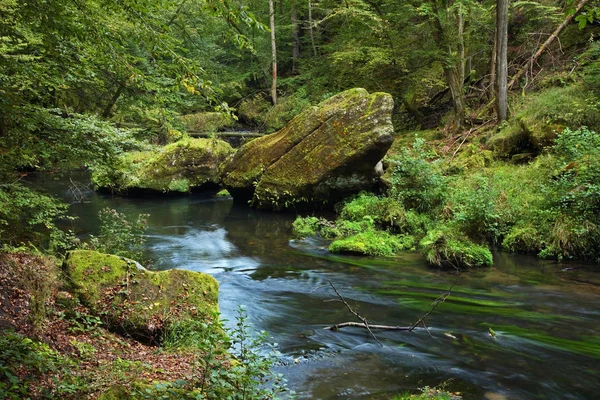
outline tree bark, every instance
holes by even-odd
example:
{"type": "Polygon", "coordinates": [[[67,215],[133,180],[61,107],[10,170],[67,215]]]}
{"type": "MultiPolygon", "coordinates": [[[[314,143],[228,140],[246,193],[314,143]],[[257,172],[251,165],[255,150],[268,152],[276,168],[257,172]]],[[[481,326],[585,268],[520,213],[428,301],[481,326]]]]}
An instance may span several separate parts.
{"type": "Polygon", "coordinates": [[[275,31],[275,21],[274,0],[269,0],[270,22],[271,37],[272,57],[272,74],[271,97],[272,103],[274,106],[277,102],[277,51],[275,31]]]}
{"type": "Polygon", "coordinates": [[[494,100],[496,91],[495,92],[496,82],[496,72],[497,50],[497,29],[494,29],[494,36],[492,46],[492,53],[490,59],[489,79],[488,94],[488,101],[494,100]]]}
{"type": "Polygon", "coordinates": [[[292,3],[291,13],[292,33],[292,72],[297,74],[297,66],[298,60],[300,56],[299,37],[298,27],[297,14],[296,4],[292,3]]]}
{"type": "Polygon", "coordinates": [[[315,43],[314,34],[313,24],[312,13],[312,4],[311,0],[308,0],[308,10],[309,26],[309,30],[312,48],[313,50],[313,55],[315,56],[317,55],[317,51],[315,43]]]}
{"type": "Polygon", "coordinates": [[[573,19],[583,8],[590,0],[581,0],[578,4],[574,12],[567,17],[555,30],[547,40],[540,46],[538,50],[530,60],[517,72],[508,85],[508,90],[510,90],[514,85],[523,75],[529,69],[532,64],[536,62],[541,55],[547,48],[556,38],[561,32],[573,19]]]}
{"type": "Polygon", "coordinates": [[[104,109],[104,110],[101,117],[106,118],[110,117],[113,106],[114,106],[118,99],[121,95],[125,87],[125,85],[120,83],[119,82],[117,90],[112,97],[109,102],[104,109]]]}
{"type": "Polygon", "coordinates": [[[497,0],[496,17],[496,65],[497,69],[496,80],[496,101],[497,121],[499,125],[508,118],[508,105],[507,101],[508,83],[508,64],[507,55],[508,33],[508,0],[497,0]]]}

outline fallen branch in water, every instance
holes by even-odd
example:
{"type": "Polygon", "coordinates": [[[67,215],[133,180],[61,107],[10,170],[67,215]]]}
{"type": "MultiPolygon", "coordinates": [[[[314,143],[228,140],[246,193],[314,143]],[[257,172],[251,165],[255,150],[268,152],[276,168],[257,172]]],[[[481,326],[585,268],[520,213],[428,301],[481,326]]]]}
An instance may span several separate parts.
{"type": "Polygon", "coordinates": [[[388,325],[370,324],[366,318],[362,316],[352,308],[330,280],[328,280],[329,284],[339,298],[330,300],[328,301],[338,301],[343,303],[346,307],[360,322],[345,322],[325,327],[325,330],[337,331],[342,328],[347,327],[355,327],[367,329],[370,335],[381,345],[384,346],[375,335],[372,330],[405,331],[411,332],[416,329],[421,325],[431,335],[425,323],[425,319],[436,309],[438,305],[444,302],[450,295],[459,278],[460,274],[457,274],[456,278],[448,290],[435,299],[430,308],[426,313],[410,326],[398,326],[388,325]]]}

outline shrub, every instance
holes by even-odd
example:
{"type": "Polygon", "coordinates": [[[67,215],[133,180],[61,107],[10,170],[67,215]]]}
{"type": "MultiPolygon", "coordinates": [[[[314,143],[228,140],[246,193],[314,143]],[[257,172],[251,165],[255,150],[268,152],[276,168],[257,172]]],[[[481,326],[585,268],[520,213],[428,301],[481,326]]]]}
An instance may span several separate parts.
{"type": "Polygon", "coordinates": [[[93,249],[105,253],[127,257],[139,261],[143,261],[143,250],[146,239],[144,235],[147,229],[147,220],[148,214],[140,214],[135,221],[129,221],[125,215],[120,213],[113,209],[107,208],[101,210],[98,214],[100,221],[100,230],[98,236],[91,236],[89,246],[93,249]]]}
{"type": "Polygon", "coordinates": [[[78,389],[83,389],[76,386],[76,378],[67,372],[73,367],[73,363],[68,359],[61,356],[46,345],[9,331],[0,334],[0,398],[4,399],[43,398],[59,398],[78,389]],[[46,373],[53,373],[52,380],[43,379],[46,373]],[[57,378],[59,374],[62,379],[57,378]]]}
{"type": "Polygon", "coordinates": [[[420,241],[419,245],[427,260],[432,265],[442,267],[465,268],[491,266],[494,262],[489,248],[474,243],[454,230],[448,227],[443,226],[436,229],[429,231],[425,237],[420,241]]]}
{"type": "Polygon", "coordinates": [[[430,212],[442,205],[446,197],[446,179],[440,171],[436,164],[428,161],[425,149],[425,141],[418,137],[411,148],[404,148],[388,161],[392,167],[390,195],[402,203],[406,209],[412,209],[421,212],[430,212]]]}
{"type": "Polygon", "coordinates": [[[319,234],[319,218],[315,217],[302,217],[298,216],[292,225],[293,235],[298,238],[303,238],[309,236],[314,236],[319,234]]]}
{"type": "Polygon", "coordinates": [[[339,214],[339,219],[350,221],[360,221],[367,217],[371,218],[378,227],[385,228],[397,228],[404,225],[405,217],[406,213],[402,205],[396,200],[390,197],[381,197],[371,194],[363,192],[355,198],[344,205],[339,214]]]}
{"type": "Polygon", "coordinates": [[[70,220],[66,213],[68,206],[56,199],[30,189],[22,184],[0,184],[0,226],[0,244],[11,247],[23,245],[46,248],[55,253],[62,253],[74,247],[76,242],[74,235],[70,232],[59,229],[56,224],[57,220],[70,220]]]}

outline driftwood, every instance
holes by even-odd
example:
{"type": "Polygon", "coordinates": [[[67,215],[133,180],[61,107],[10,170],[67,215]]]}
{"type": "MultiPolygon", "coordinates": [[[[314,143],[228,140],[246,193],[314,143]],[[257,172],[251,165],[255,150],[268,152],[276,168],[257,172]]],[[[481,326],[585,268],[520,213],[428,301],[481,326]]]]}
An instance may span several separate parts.
{"type": "Polygon", "coordinates": [[[328,301],[338,301],[343,303],[351,314],[352,314],[357,318],[359,322],[345,322],[325,327],[325,330],[337,331],[345,327],[356,327],[366,329],[378,344],[383,345],[375,335],[372,330],[401,331],[411,332],[421,326],[429,332],[429,331],[425,323],[426,318],[436,309],[438,305],[444,302],[450,295],[460,275],[457,273],[457,277],[448,290],[439,296],[432,304],[430,309],[414,323],[409,326],[370,324],[366,318],[362,316],[352,308],[330,280],[328,280],[329,286],[333,289],[337,296],[337,299],[333,299],[328,301]]]}

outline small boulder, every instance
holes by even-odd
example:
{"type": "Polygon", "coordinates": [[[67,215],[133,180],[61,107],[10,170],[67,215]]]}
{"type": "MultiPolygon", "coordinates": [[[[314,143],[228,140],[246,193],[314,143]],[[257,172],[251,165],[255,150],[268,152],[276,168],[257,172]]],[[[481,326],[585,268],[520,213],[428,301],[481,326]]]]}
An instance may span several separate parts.
{"type": "Polygon", "coordinates": [[[118,159],[116,164],[108,167],[97,167],[92,174],[92,180],[96,189],[121,194],[154,193],[188,193],[192,191],[217,187],[220,180],[220,165],[234,150],[229,144],[221,140],[185,138],[176,142],[153,151],[126,153],[118,159]]]}
{"type": "Polygon", "coordinates": [[[218,311],[218,283],[212,276],[197,272],[176,269],[157,272],[153,272],[138,268],[134,262],[114,255],[110,255],[88,250],[79,250],[70,252],[62,267],[72,287],[72,291],[84,305],[88,306],[92,312],[100,317],[109,330],[124,334],[146,343],[158,343],[171,328],[189,320],[211,320],[218,311]]]}
{"type": "Polygon", "coordinates": [[[369,94],[365,89],[352,89],[334,96],[318,105],[304,111],[278,132],[252,141],[241,147],[223,170],[223,183],[236,200],[251,200],[252,205],[258,208],[277,210],[291,208],[317,208],[334,203],[353,193],[374,188],[378,178],[375,167],[385,154],[393,141],[391,115],[393,100],[389,94],[383,93],[369,94]]]}

